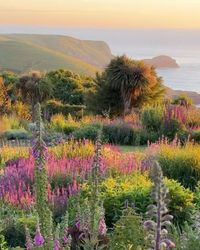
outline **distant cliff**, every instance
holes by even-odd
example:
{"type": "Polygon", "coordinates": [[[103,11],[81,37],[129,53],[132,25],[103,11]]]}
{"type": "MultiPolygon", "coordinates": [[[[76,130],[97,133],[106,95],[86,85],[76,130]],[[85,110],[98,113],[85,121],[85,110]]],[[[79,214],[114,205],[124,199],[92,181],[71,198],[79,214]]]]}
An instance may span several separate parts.
{"type": "Polygon", "coordinates": [[[158,56],[151,59],[144,59],[145,63],[146,63],[155,67],[156,68],[178,68],[179,66],[175,59],[174,59],[170,57],[165,55],[160,55],[162,56],[158,56]]]}
{"type": "Polygon", "coordinates": [[[50,70],[62,68],[66,68],[74,72],[82,74],[95,75],[95,72],[103,69],[110,61],[113,57],[109,47],[104,41],[93,41],[76,39],[68,36],[52,35],[39,35],[17,34],[10,35],[0,35],[0,69],[4,70],[7,69],[17,72],[21,72],[28,71],[32,69],[39,70],[50,70]]]}

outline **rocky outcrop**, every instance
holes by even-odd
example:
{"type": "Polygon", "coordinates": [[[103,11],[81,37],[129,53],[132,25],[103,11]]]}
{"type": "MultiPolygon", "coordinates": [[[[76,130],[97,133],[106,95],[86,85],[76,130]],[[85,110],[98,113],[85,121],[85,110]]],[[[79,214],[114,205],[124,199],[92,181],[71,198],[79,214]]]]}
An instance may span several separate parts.
{"type": "Polygon", "coordinates": [[[170,57],[165,55],[160,55],[162,56],[158,56],[151,59],[144,59],[145,63],[146,63],[155,67],[156,68],[178,68],[179,66],[175,59],[174,59],[170,57]]]}

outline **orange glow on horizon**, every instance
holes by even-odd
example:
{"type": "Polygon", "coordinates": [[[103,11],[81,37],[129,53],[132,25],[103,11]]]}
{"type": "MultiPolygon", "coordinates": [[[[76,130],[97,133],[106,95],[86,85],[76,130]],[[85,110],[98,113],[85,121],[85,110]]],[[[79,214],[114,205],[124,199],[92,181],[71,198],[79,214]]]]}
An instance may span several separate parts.
{"type": "Polygon", "coordinates": [[[6,1],[0,0],[0,24],[31,25],[62,26],[83,27],[102,27],[135,28],[200,28],[200,0],[119,0],[28,0],[14,0],[6,1]]]}

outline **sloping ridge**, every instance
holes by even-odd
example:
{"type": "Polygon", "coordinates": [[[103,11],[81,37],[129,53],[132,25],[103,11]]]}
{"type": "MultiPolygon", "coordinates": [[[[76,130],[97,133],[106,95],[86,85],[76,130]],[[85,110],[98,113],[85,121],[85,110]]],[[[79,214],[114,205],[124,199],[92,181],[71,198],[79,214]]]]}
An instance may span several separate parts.
{"type": "Polygon", "coordinates": [[[0,68],[5,68],[17,71],[26,71],[30,69],[37,69],[48,70],[62,68],[66,68],[78,73],[85,74],[94,75],[96,71],[102,70],[109,62],[112,57],[111,51],[106,43],[99,41],[85,41],[66,36],[44,35],[15,35],[0,35],[0,68]]]}

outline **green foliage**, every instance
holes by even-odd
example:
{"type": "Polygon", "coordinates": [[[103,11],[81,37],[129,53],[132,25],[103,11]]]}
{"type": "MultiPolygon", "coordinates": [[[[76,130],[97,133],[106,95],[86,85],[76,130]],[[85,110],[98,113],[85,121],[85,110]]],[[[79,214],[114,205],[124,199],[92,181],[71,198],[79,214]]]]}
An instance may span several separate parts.
{"type": "Polygon", "coordinates": [[[31,134],[26,131],[27,130],[21,129],[16,130],[14,129],[10,129],[12,130],[8,130],[1,134],[2,137],[7,139],[8,140],[27,140],[31,138],[31,134]]]}
{"type": "Polygon", "coordinates": [[[0,73],[0,77],[2,77],[7,91],[7,95],[8,95],[11,101],[12,104],[15,100],[17,100],[15,84],[17,79],[17,74],[14,73],[9,71],[2,71],[4,72],[0,73]]]}
{"type": "Polygon", "coordinates": [[[117,123],[105,124],[103,127],[103,133],[108,142],[112,144],[129,145],[135,145],[133,146],[140,144],[140,131],[139,131],[135,129],[131,126],[123,122],[119,122],[117,123]]]}
{"type": "Polygon", "coordinates": [[[30,104],[32,111],[32,116],[33,122],[35,119],[35,105],[39,102],[43,102],[47,100],[52,96],[53,92],[53,85],[52,83],[45,75],[38,71],[32,71],[28,73],[28,74],[20,76],[16,85],[16,86],[20,92],[22,98],[24,102],[30,104]]]}
{"type": "Polygon", "coordinates": [[[101,126],[100,124],[89,124],[91,125],[87,125],[80,128],[76,130],[72,133],[73,137],[77,139],[88,139],[94,141],[92,142],[96,141],[99,130],[101,126]]]}
{"type": "Polygon", "coordinates": [[[48,186],[48,179],[46,167],[46,153],[45,155],[46,150],[46,146],[44,142],[42,137],[43,135],[43,128],[41,116],[41,108],[39,104],[37,104],[36,107],[36,126],[35,139],[35,143],[33,147],[33,155],[35,159],[35,181],[36,203],[36,207],[38,215],[42,233],[43,234],[45,238],[51,237],[52,233],[52,215],[50,210],[48,207],[48,192],[47,194],[48,186]]]}
{"type": "Polygon", "coordinates": [[[52,71],[47,74],[47,76],[51,81],[54,85],[54,90],[53,97],[57,100],[61,101],[63,104],[78,105],[84,105],[85,103],[84,98],[85,100],[85,95],[88,91],[92,91],[94,87],[94,83],[92,79],[93,78],[81,76],[79,75],[66,70],[61,70],[61,69],[56,71],[52,71]]]}
{"type": "Polygon", "coordinates": [[[199,230],[195,228],[187,223],[186,222],[184,226],[180,231],[180,228],[174,227],[173,227],[171,232],[171,236],[174,240],[176,242],[176,246],[175,250],[199,250],[200,248],[200,236],[198,231],[199,230]]]}
{"type": "Polygon", "coordinates": [[[156,132],[152,131],[148,131],[144,129],[140,131],[140,145],[146,145],[149,143],[147,142],[153,143],[159,140],[160,136],[160,132],[158,131],[156,132]]]}
{"type": "Polygon", "coordinates": [[[191,214],[195,208],[194,195],[189,189],[184,188],[181,184],[174,180],[170,179],[165,179],[165,181],[166,185],[169,190],[170,203],[168,204],[169,211],[173,216],[175,224],[184,225],[182,224],[186,221],[190,222],[191,220],[191,214]]]}
{"type": "Polygon", "coordinates": [[[173,140],[177,134],[179,137],[179,133],[180,135],[183,134],[185,132],[185,128],[183,124],[178,120],[174,118],[173,119],[169,119],[168,121],[163,124],[162,133],[165,136],[171,140],[173,140]]]}
{"type": "Polygon", "coordinates": [[[191,143],[187,143],[187,144],[181,147],[177,147],[175,148],[171,146],[168,145],[162,146],[160,151],[157,156],[157,158],[162,168],[164,175],[168,177],[176,180],[180,182],[183,186],[188,187],[194,190],[197,184],[200,179],[200,150],[199,145],[194,145],[191,143]]]}
{"type": "Polygon", "coordinates": [[[0,115],[4,115],[10,113],[11,109],[11,101],[8,94],[9,88],[10,87],[6,86],[2,77],[0,77],[0,115]]]}
{"type": "Polygon", "coordinates": [[[198,131],[194,131],[191,135],[191,139],[198,143],[200,143],[200,130],[198,131]]]}
{"type": "Polygon", "coordinates": [[[76,105],[64,104],[59,101],[54,100],[50,100],[44,105],[44,109],[47,113],[49,117],[56,114],[64,114],[62,115],[66,116],[70,114],[74,116],[81,117],[86,107],[83,105],[76,105]]]}
{"type": "Polygon", "coordinates": [[[165,185],[162,170],[158,162],[155,161],[152,166],[150,172],[150,176],[152,180],[153,184],[151,192],[153,203],[148,206],[146,215],[150,218],[144,222],[145,231],[147,232],[146,239],[148,245],[150,249],[159,250],[164,250],[175,247],[175,244],[169,239],[168,234],[168,230],[172,224],[171,222],[173,218],[173,216],[169,214],[169,211],[167,207],[168,203],[168,194],[169,190],[165,185]]]}
{"type": "Polygon", "coordinates": [[[147,65],[143,64],[145,63],[141,61],[132,60],[124,55],[112,59],[110,63],[102,74],[96,76],[96,85],[97,83],[96,91],[92,97],[93,102],[89,106],[98,113],[104,111],[108,111],[112,115],[117,115],[126,114],[130,112],[132,108],[140,107],[148,103],[155,103],[163,97],[164,90],[161,79],[157,77],[155,70],[147,65]]]}
{"type": "Polygon", "coordinates": [[[177,97],[173,100],[172,104],[179,105],[183,106],[188,107],[192,105],[192,99],[186,95],[181,95],[177,97]]]}
{"type": "Polygon", "coordinates": [[[5,240],[5,237],[2,235],[0,235],[0,249],[3,250],[8,250],[7,244],[5,240]]]}
{"type": "Polygon", "coordinates": [[[87,96],[86,102],[89,110],[93,112],[95,114],[101,114],[107,113],[110,117],[122,115],[123,111],[123,107],[121,98],[119,90],[113,89],[112,88],[110,84],[108,84],[108,83],[105,71],[101,74],[97,73],[95,81],[96,85],[95,90],[94,92],[89,92],[87,96]]]}
{"type": "Polygon", "coordinates": [[[155,132],[160,131],[163,121],[163,109],[161,107],[157,106],[158,107],[148,107],[143,110],[141,117],[142,124],[145,129],[149,132],[155,132]]]}
{"type": "Polygon", "coordinates": [[[129,249],[127,248],[128,246],[132,247],[130,249],[137,249],[138,246],[142,246],[144,242],[144,232],[142,224],[142,218],[136,214],[134,210],[133,209],[128,207],[129,208],[127,208],[123,210],[121,218],[115,223],[113,231],[110,236],[109,249],[112,250],[116,250],[129,249]]]}
{"type": "Polygon", "coordinates": [[[67,135],[69,135],[73,132],[80,127],[80,123],[73,119],[71,115],[69,114],[67,118],[67,119],[61,114],[56,114],[58,115],[53,115],[51,118],[50,125],[49,123],[50,129],[51,129],[57,132],[64,133],[67,135]]]}
{"type": "MultiPolygon", "coordinates": [[[[134,203],[137,212],[145,213],[147,208],[152,202],[150,195],[151,189],[151,183],[149,179],[144,175],[135,174],[128,177],[123,177],[109,178],[104,181],[101,188],[104,199],[104,203],[106,219],[107,225],[110,227],[120,218],[121,214],[121,209],[123,206],[125,201],[128,200],[130,204],[134,203]]],[[[191,212],[194,208],[193,199],[194,199],[193,194],[190,190],[184,188],[177,182],[173,180],[165,180],[166,185],[169,189],[170,202],[169,205],[169,212],[174,215],[174,223],[182,224],[190,218],[191,212]]]]}

